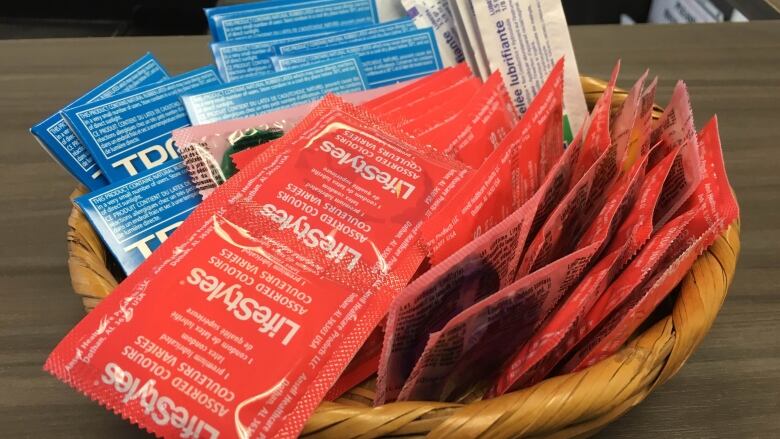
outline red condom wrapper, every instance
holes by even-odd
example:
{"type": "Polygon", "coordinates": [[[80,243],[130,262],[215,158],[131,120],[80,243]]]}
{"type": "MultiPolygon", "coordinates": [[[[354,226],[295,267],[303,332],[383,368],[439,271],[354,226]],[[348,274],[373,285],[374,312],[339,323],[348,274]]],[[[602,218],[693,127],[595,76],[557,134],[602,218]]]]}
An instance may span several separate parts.
{"type": "Polygon", "coordinates": [[[415,136],[421,136],[448,124],[457,118],[462,109],[469,103],[480,89],[482,84],[478,78],[471,78],[455,87],[450,95],[438,94],[429,96],[425,101],[426,105],[421,108],[413,109],[399,121],[401,128],[415,136]]]}
{"type": "MultiPolygon", "coordinates": [[[[466,65],[462,64],[448,72],[441,72],[408,87],[415,92],[401,94],[402,99],[393,99],[378,110],[386,108],[390,105],[398,105],[398,108],[382,114],[383,120],[399,126],[405,131],[415,135],[422,134],[452,121],[457,115],[462,107],[471,100],[482,84],[480,80],[472,76],[466,65]],[[401,107],[401,100],[411,100],[401,107]],[[416,129],[417,125],[425,129],[416,129]],[[423,95],[415,99],[415,95],[423,95]]],[[[379,326],[364,344],[326,396],[328,400],[335,399],[343,393],[368,378],[377,371],[383,336],[383,325],[379,326]]]]}
{"type": "Polygon", "coordinates": [[[423,229],[423,235],[429,248],[431,263],[437,264],[501,221],[528,201],[538,189],[547,174],[563,153],[562,122],[563,59],[556,65],[521,121],[502,141],[498,147],[460,189],[423,229]]]}
{"type": "Polygon", "coordinates": [[[686,86],[682,81],[678,81],[671,97],[670,101],[661,117],[656,123],[651,137],[652,141],[660,143],[661,148],[655,148],[650,157],[650,164],[654,165],[675,148],[681,145],[688,144],[681,150],[681,154],[686,154],[693,157],[686,158],[682,156],[675,162],[662,192],[662,198],[659,202],[663,205],[668,204],[664,210],[666,217],[657,219],[659,223],[663,223],[676,213],[679,208],[696,188],[701,178],[698,158],[699,154],[697,138],[690,101],[686,86]]]}
{"type": "Polygon", "coordinates": [[[467,105],[450,124],[444,125],[417,138],[420,142],[429,144],[435,149],[475,168],[479,167],[491,152],[496,148],[507,133],[516,125],[519,118],[504,85],[500,72],[496,71],[491,75],[467,105]]]}
{"type": "Polygon", "coordinates": [[[421,226],[447,191],[468,173],[460,164],[408,141],[390,125],[330,95],[303,121],[203,202],[158,250],[64,338],[48,359],[44,368],[65,382],[144,429],[163,437],[294,437],[388,309],[391,298],[405,286],[425,256],[419,241],[421,226]]]}
{"type": "MultiPolygon", "coordinates": [[[[387,119],[389,123],[397,124],[405,131],[416,134],[414,126],[427,126],[426,130],[430,130],[453,119],[458,113],[451,108],[460,109],[476,92],[480,88],[481,82],[475,77],[466,77],[461,79],[455,84],[446,89],[436,91],[404,107],[404,111],[399,114],[394,112],[383,114],[383,119],[387,119]],[[445,104],[437,106],[433,102],[445,102],[445,104]],[[422,117],[417,117],[422,111],[422,117]]],[[[364,344],[326,396],[326,400],[332,400],[367,379],[377,371],[384,336],[383,325],[379,325],[364,344]]]]}
{"type": "Polygon", "coordinates": [[[544,379],[576,341],[576,334],[586,314],[607,287],[616,277],[625,264],[648,239],[653,229],[652,218],[662,186],[675,155],[671,155],[649,172],[645,178],[635,203],[618,230],[613,234],[608,246],[599,260],[588,272],[553,315],[513,357],[506,364],[490,393],[493,396],[532,385],[544,379]]]}
{"type": "Polygon", "coordinates": [[[618,61],[614,67],[609,81],[604,91],[595,104],[590,117],[582,126],[584,144],[582,153],[573,171],[573,174],[570,180],[571,184],[576,184],[611,142],[610,127],[610,114],[613,94],[620,68],[620,61],[618,61]]]}
{"type": "Polygon", "coordinates": [[[568,186],[568,180],[581,148],[581,138],[578,134],[549,174],[537,193],[524,205],[501,222],[421,276],[411,284],[395,299],[388,315],[388,321],[377,383],[377,402],[388,401],[401,397],[400,393],[427,345],[428,334],[440,330],[454,317],[481,300],[489,297],[513,282],[529,230],[535,222],[542,222],[564,195],[568,186]]]}
{"type": "MultiPolygon", "coordinates": [[[[699,135],[701,180],[683,207],[684,214],[670,222],[667,226],[679,221],[685,224],[679,234],[656,266],[647,280],[643,282],[626,283],[620,282],[622,278],[637,278],[638,272],[648,270],[649,265],[643,265],[639,257],[627,267],[615,283],[630,290],[620,294],[625,297],[620,306],[591,334],[562,368],[563,372],[580,370],[616,352],[670,292],[674,289],[688,272],[695,261],[729,225],[739,217],[739,208],[728,180],[724,165],[716,118],[712,118],[699,135]],[[686,216],[692,217],[688,222],[683,221],[686,216]]],[[[615,303],[614,296],[605,296],[603,301],[615,303]]]]}
{"type": "MultiPolygon", "coordinates": [[[[653,230],[653,218],[660,193],[676,153],[668,156],[648,173],[630,211],[612,237],[598,262],[588,272],[569,296],[554,314],[506,364],[489,394],[493,396],[532,385],[544,379],[576,341],[577,330],[589,309],[624,266],[649,238],[653,230]]],[[[624,160],[624,169],[637,161],[639,153],[646,158],[645,142],[649,143],[649,134],[642,136],[642,129],[649,129],[655,89],[655,79],[646,90],[640,89],[646,75],[643,75],[632,88],[617,114],[612,128],[613,142],[626,144],[627,151],[624,160]],[[627,140],[625,133],[631,133],[627,140]]],[[[581,240],[589,240],[589,236],[602,227],[604,215],[600,215],[581,240]]]]}
{"type": "Polygon", "coordinates": [[[461,63],[456,66],[446,68],[438,71],[432,74],[417,80],[410,84],[392,92],[383,95],[364,103],[363,106],[370,111],[377,114],[382,114],[395,108],[403,105],[421,96],[427,95],[436,91],[443,90],[454,84],[466,79],[474,77],[466,63],[461,63]]]}
{"type": "MultiPolygon", "coordinates": [[[[497,371],[503,363],[527,341],[536,329],[553,310],[559,301],[578,281],[603,245],[607,233],[603,233],[582,248],[577,248],[528,275],[517,273],[514,282],[499,291],[480,300],[454,317],[439,331],[432,334],[398,396],[399,400],[455,400],[467,394],[487,376],[497,371]]],[[[591,206],[602,206],[604,201],[599,203],[603,186],[610,186],[619,169],[615,145],[610,145],[557,206],[547,219],[562,218],[561,212],[574,211],[574,207],[587,200],[592,200],[591,206]]],[[[636,177],[626,182],[625,191],[636,184],[636,177]]],[[[527,204],[531,206],[538,203],[538,194],[527,204]]],[[[612,221],[616,209],[612,209],[609,221],[612,221]]]]}
{"type": "MultiPolygon", "coordinates": [[[[643,89],[639,98],[638,107],[636,110],[636,116],[629,136],[628,145],[625,161],[629,163],[633,163],[641,156],[648,154],[651,146],[651,136],[653,128],[653,121],[652,117],[653,113],[657,83],[657,77],[655,77],[648,86],[643,89]]],[[[643,79],[647,76],[643,75],[643,79]]]]}
{"type": "MultiPolygon", "coordinates": [[[[611,141],[609,130],[609,100],[603,99],[595,108],[587,137],[591,140],[583,145],[583,151],[601,154],[550,215],[526,254],[531,254],[532,262],[524,261],[516,275],[517,281],[467,309],[449,321],[441,331],[432,335],[399,395],[398,399],[456,399],[471,392],[487,374],[496,371],[505,360],[522,345],[577,282],[604,247],[630,205],[642,181],[644,165],[625,175],[613,188],[613,183],[620,172],[621,158],[625,156],[626,140],[619,146],[611,141]],[[593,231],[589,231],[581,242],[577,239],[599,211],[593,231]],[[608,199],[610,205],[600,209],[608,199]]],[[[616,66],[606,95],[611,93],[618,71],[616,66]]],[[[586,166],[587,158],[580,157],[577,166],[586,166]]]]}
{"type": "MultiPolygon", "coordinates": [[[[431,104],[431,99],[441,93],[451,92],[457,95],[458,102],[464,99],[468,102],[479,87],[480,81],[473,76],[465,62],[456,66],[447,68],[363,103],[360,106],[374,113],[381,113],[383,120],[389,123],[399,123],[390,119],[388,111],[400,107],[404,108],[412,103],[425,104],[427,108],[417,110],[420,117],[406,120],[406,124],[402,126],[408,133],[415,134],[430,130],[450,120],[455,116],[447,113],[448,108],[440,108],[434,105],[436,111],[432,111],[431,104]]],[[[236,153],[231,156],[236,167],[241,170],[271,144],[265,143],[261,148],[252,148],[236,153]]],[[[445,100],[443,107],[454,107],[459,111],[461,107],[445,100]]],[[[442,99],[436,99],[436,104],[442,104],[442,99]]]]}
{"type": "MultiPolygon", "coordinates": [[[[653,230],[657,230],[670,215],[669,209],[677,208],[679,197],[687,197],[690,192],[684,185],[668,183],[675,182],[697,181],[696,172],[691,180],[677,175],[699,165],[696,153],[696,137],[670,151],[651,171],[637,203],[612,239],[603,257],[584,279],[553,317],[507,364],[504,371],[491,391],[495,394],[531,385],[545,378],[561,358],[576,345],[589,330],[588,323],[583,322],[586,314],[619,272],[649,238],[653,230]]],[[[651,120],[652,100],[655,90],[655,80],[645,91],[639,91],[644,75],[632,89],[613,123],[616,142],[627,143],[628,149],[623,163],[629,164],[634,155],[641,152],[649,141],[649,135],[633,134],[628,142],[624,133],[637,130],[628,128],[632,125],[646,128],[651,120]],[[626,112],[633,112],[636,116],[632,124],[627,123],[626,112]]],[[[682,125],[670,125],[667,130],[666,138],[681,138],[681,133],[690,135],[690,131],[682,125]]],[[[690,114],[690,109],[685,111],[684,105],[678,103],[677,112],[683,114],[690,114]]],[[[669,151],[667,146],[659,144],[656,149],[669,151]]],[[[654,151],[650,154],[654,157],[662,157],[654,151]]]]}
{"type": "Polygon", "coordinates": [[[532,227],[531,234],[533,238],[526,250],[517,273],[518,278],[531,273],[573,251],[579,238],[606,200],[612,186],[621,169],[622,159],[625,155],[625,145],[619,146],[611,140],[609,118],[611,99],[620,66],[619,61],[613,70],[611,79],[604,93],[595,106],[584,139],[582,152],[574,169],[568,194],[543,223],[539,229],[532,227]]]}
{"type": "MultiPolygon", "coordinates": [[[[425,90],[418,91],[419,94],[407,102],[397,106],[382,113],[382,117],[388,122],[402,126],[407,124],[416,119],[418,115],[431,111],[440,112],[447,112],[456,111],[463,107],[451,108],[446,102],[456,99],[465,92],[466,96],[475,94],[483,83],[475,77],[465,77],[452,84],[447,84],[446,88],[438,88],[439,84],[435,84],[437,88],[429,91],[425,90]]],[[[468,102],[468,98],[464,102],[468,102]]]]}
{"type": "MultiPolygon", "coordinates": [[[[423,134],[452,121],[480,87],[481,81],[471,75],[469,69],[464,63],[456,67],[446,69],[366,102],[361,106],[383,109],[395,105],[399,105],[408,100],[413,101],[402,106],[406,111],[402,116],[403,121],[387,121],[400,125],[405,131],[415,134],[423,134]],[[411,118],[409,114],[415,114],[415,118],[411,118]]],[[[363,381],[376,372],[383,334],[381,328],[377,328],[364,345],[325,398],[331,400],[363,381]]],[[[269,147],[270,143],[233,154],[231,158],[239,171],[269,147]]],[[[383,119],[390,117],[389,113],[383,115],[383,119]]]]}

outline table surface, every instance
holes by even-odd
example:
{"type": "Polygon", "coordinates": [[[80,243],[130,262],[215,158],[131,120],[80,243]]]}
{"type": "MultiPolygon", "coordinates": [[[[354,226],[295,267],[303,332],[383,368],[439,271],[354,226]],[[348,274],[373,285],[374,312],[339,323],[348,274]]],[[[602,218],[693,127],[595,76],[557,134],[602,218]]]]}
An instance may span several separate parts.
{"type": "MultiPolygon", "coordinates": [[[[780,119],[780,22],[740,24],[614,27],[610,26],[582,27],[571,29],[581,73],[607,77],[615,60],[622,58],[622,86],[627,86],[647,68],[660,77],[659,100],[663,105],[677,79],[685,78],[691,93],[698,127],[718,112],[727,167],[742,208],[742,252],[732,290],[709,336],[678,375],[600,435],[611,438],[731,438],[776,437],[780,431],[780,269],[776,260],[780,243],[780,119]]],[[[73,180],[48,157],[28,133],[28,128],[146,51],[153,51],[174,74],[211,62],[206,37],[187,37],[0,41],[0,180],[0,227],[3,244],[0,248],[0,437],[104,437],[121,438],[144,437],[143,433],[44,373],[41,368],[46,356],[83,315],[80,301],[71,291],[66,264],[65,232],[73,180]]]]}

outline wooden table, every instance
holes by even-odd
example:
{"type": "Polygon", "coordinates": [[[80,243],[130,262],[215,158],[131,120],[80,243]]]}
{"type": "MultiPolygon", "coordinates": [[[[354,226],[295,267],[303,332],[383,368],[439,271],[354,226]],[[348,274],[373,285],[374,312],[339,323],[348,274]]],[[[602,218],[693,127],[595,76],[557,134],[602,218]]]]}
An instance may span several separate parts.
{"type": "MultiPolygon", "coordinates": [[[[729,175],[741,203],[743,222],[742,253],[735,282],[712,332],[679,375],[601,435],[610,438],[730,438],[775,437],[780,433],[780,272],[777,259],[780,237],[780,21],[748,24],[612,27],[584,27],[572,29],[581,72],[606,78],[616,58],[623,58],[622,85],[627,86],[649,66],[660,79],[660,103],[665,102],[677,78],[687,79],[699,127],[718,112],[729,175]]],[[[27,132],[29,127],[146,51],[153,51],[174,74],[211,62],[206,37],[0,41],[0,179],[0,225],[3,239],[0,248],[0,438],[113,437],[140,437],[144,434],[41,371],[45,357],[83,314],[80,300],[71,293],[66,263],[65,231],[73,180],[50,159],[27,132]]]]}

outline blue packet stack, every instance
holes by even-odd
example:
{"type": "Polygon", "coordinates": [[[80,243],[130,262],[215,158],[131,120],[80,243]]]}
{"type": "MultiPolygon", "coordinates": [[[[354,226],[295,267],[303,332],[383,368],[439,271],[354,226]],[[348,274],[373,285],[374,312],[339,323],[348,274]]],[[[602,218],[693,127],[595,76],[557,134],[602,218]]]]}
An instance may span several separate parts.
{"type": "Polygon", "coordinates": [[[209,88],[181,97],[192,125],[197,125],[250,116],[314,101],[324,97],[328,92],[343,93],[365,90],[367,86],[366,75],[356,57],[350,57],[256,78],[250,78],[227,84],[209,88]]]}
{"type": "Polygon", "coordinates": [[[169,160],[178,157],[171,138],[171,131],[190,125],[186,112],[180,100],[182,94],[210,85],[221,84],[215,68],[208,66],[182,74],[157,84],[147,86],[97,102],[68,108],[63,113],[69,125],[88,149],[108,180],[113,183],[164,163],[169,160]]]}
{"type": "Polygon", "coordinates": [[[348,30],[332,33],[322,36],[312,36],[299,38],[299,41],[279,42],[274,47],[274,55],[291,55],[335,48],[351,44],[368,41],[375,39],[389,37],[403,34],[414,31],[418,28],[414,24],[409,18],[402,18],[388,22],[357,28],[352,30],[348,30]]]}
{"type": "Polygon", "coordinates": [[[213,42],[209,45],[222,81],[229,82],[249,77],[273,73],[275,72],[271,58],[275,53],[274,48],[279,45],[332,34],[330,33],[318,33],[292,37],[276,38],[261,38],[222,42],[213,42]]]}
{"type": "Polygon", "coordinates": [[[376,0],[272,0],[261,2],[206,9],[206,16],[214,41],[231,41],[255,38],[289,37],[336,30],[379,22],[376,0]]]}
{"type": "MultiPolygon", "coordinates": [[[[67,124],[61,113],[57,112],[32,127],[30,131],[48,153],[81,183],[91,190],[97,189],[108,184],[108,180],[101,173],[90,152],[81,142],[67,124]]],[[[95,102],[147,85],[157,83],[169,78],[168,73],[160,64],[150,52],[143,56],[101,84],[66,106],[63,110],[95,102]]]]}
{"type": "Polygon", "coordinates": [[[268,0],[256,3],[212,8],[205,10],[214,41],[209,45],[217,67],[208,66],[173,77],[149,53],[30,130],[51,155],[93,192],[75,200],[126,273],[131,273],[172,233],[202,200],[172,139],[172,132],[184,127],[246,117],[317,101],[327,94],[356,92],[423,76],[444,68],[433,29],[420,29],[404,15],[400,3],[375,0],[268,0]]]}
{"type": "Polygon", "coordinates": [[[179,226],[188,215],[201,201],[201,196],[190,180],[183,163],[178,159],[165,165],[136,175],[121,182],[112,184],[75,199],[75,203],[81,208],[92,225],[102,238],[126,274],[130,274],[136,268],[179,226]]]}
{"type": "Polygon", "coordinates": [[[343,45],[338,45],[334,48],[323,48],[315,51],[286,56],[272,56],[273,67],[278,71],[310,65],[345,56],[357,56],[365,70],[369,85],[373,88],[427,75],[443,68],[442,62],[433,30],[428,28],[409,32],[389,37],[374,39],[367,41],[343,45]]]}
{"type": "Polygon", "coordinates": [[[275,72],[271,58],[275,55],[284,55],[305,52],[372,39],[396,35],[415,30],[415,24],[408,18],[403,18],[384,23],[343,29],[333,32],[317,33],[277,38],[259,38],[243,40],[211,43],[210,47],[218,70],[222,79],[226,82],[275,72]]]}

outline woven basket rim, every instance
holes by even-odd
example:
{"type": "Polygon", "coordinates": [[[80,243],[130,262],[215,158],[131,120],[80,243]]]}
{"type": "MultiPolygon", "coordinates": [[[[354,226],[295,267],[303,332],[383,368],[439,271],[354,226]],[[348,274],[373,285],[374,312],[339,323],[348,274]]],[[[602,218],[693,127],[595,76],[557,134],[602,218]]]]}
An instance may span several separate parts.
{"type": "MultiPolygon", "coordinates": [[[[369,381],[353,389],[334,402],[324,402],[309,420],[302,436],[344,438],[362,438],[388,436],[469,437],[535,437],[568,438],[591,436],[643,400],[653,389],[673,376],[691,355],[710,328],[726,295],[735,270],[740,247],[738,219],[698,258],[681,283],[672,312],[634,338],[614,355],[580,372],[549,378],[533,386],[492,399],[462,404],[416,401],[390,403],[379,407],[368,407],[373,399],[373,382],[369,381]]],[[[74,291],[81,296],[86,310],[91,310],[117,286],[117,280],[110,266],[110,256],[89,222],[74,203],[68,222],[68,264],[74,291]]],[[[596,101],[607,85],[603,80],[582,76],[582,83],[589,105],[596,101]]],[[[627,94],[625,90],[616,89],[613,99],[613,108],[621,104],[627,94]]],[[[72,194],[71,199],[86,192],[80,186],[72,194]]],[[[656,114],[663,110],[656,105],[656,114]]]]}

